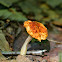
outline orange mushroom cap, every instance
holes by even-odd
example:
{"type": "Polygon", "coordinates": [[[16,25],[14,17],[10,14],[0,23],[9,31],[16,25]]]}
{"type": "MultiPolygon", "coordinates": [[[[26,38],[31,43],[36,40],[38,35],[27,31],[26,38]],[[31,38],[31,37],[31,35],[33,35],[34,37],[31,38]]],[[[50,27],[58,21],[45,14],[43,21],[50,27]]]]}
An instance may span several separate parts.
{"type": "Polygon", "coordinates": [[[29,20],[24,22],[24,26],[26,29],[29,35],[36,39],[40,40],[38,41],[45,40],[48,35],[47,29],[42,23],[35,21],[31,21],[29,20]]]}

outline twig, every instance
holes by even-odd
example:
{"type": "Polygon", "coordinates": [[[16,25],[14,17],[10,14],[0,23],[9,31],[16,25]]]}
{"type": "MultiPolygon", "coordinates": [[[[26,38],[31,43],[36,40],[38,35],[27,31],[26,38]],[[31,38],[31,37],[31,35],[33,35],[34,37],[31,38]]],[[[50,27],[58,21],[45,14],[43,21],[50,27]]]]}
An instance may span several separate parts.
{"type": "Polygon", "coordinates": [[[51,39],[46,39],[49,41],[57,43],[62,44],[62,41],[59,41],[61,42],[51,39]]]}
{"type": "Polygon", "coordinates": [[[39,50],[35,51],[27,51],[27,54],[38,55],[43,55],[41,54],[47,51],[48,50],[39,50]]]}
{"type": "MultiPolygon", "coordinates": [[[[48,50],[38,50],[36,51],[27,51],[27,55],[31,54],[34,55],[43,55],[41,54],[47,51],[48,50]]],[[[2,51],[0,52],[4,55],[19,55],[21,53],[17,51],[18,52],[12,51],[2,51]]]]}

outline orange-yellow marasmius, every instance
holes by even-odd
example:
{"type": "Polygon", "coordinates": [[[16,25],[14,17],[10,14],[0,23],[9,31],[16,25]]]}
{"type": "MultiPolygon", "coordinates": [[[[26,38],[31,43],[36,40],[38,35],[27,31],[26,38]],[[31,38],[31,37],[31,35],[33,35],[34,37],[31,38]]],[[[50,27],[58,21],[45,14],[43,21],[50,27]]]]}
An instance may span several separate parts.
{"type": "Polygon", "coordinates": [[[24,22],[24,27],[25,27],[27,32],[29,35],[22,47],[21,50],[20,55],[26,55],[27,50],[27,46],[28,44],[32,39],[33,38],[34,38],[41,42],[41,40],[45,40],[46,39],[48,35],[47,29],[42,23],[35,21],[31,21],[29,20],[24,22]]]}

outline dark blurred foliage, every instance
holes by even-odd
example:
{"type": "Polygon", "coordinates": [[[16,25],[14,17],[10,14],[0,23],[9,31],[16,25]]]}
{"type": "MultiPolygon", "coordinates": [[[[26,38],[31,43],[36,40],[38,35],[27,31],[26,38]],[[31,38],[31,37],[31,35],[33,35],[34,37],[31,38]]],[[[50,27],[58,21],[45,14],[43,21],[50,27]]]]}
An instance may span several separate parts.
{"type": "Polygon", "coordinates": [[[62,13],[62,0],[0,0],[0,19],[3,20],[9,19],[10,21],[14,21],[23,22],[29,19],[32,20],[36,20],[45,24],[47,22],[54,21],[58,21],[56,22],[60,21],[58,22],[62,25],[61,21],[62,23],[62,15],[61,17],[62,13]]]}

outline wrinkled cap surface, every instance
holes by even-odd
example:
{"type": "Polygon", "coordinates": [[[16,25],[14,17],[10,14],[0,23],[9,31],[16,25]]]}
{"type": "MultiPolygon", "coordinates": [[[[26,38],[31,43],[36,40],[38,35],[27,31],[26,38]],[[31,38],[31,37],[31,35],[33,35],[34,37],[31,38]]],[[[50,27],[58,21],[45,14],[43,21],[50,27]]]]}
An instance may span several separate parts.
{"type": "Polygon", "coordinates": [[[48,35],[47,29],[42,23],[35,21],[31,21],[29,20],[24,22],[24,26],[26,29],[29,35],[38,40],[38,41],[45,40],[48,35]]]}

